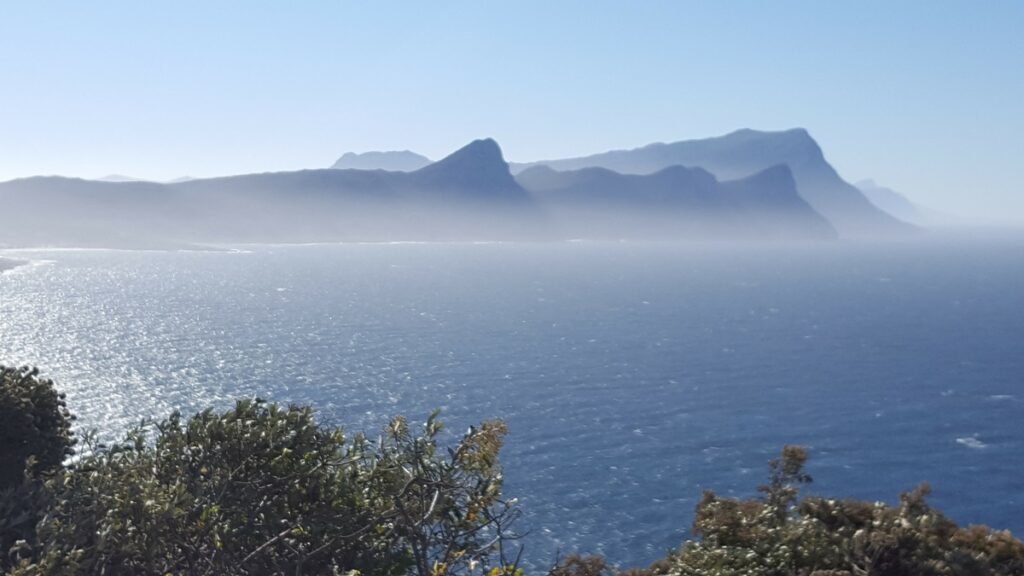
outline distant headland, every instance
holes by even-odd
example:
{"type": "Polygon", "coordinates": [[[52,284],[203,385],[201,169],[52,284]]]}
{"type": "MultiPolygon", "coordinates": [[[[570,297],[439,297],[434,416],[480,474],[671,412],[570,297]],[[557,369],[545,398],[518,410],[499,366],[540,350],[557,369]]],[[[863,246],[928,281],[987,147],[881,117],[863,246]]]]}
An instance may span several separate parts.
{"type": "Polygon", "coordinates": [[[886,237],[911,235],[919,229],[872,203],[863,192],[840,177],[806,129],[767,132],[743,129],[717,138],[663,143],[583,157],[509,164],[494,139],[476,140],[435,163],[411,151],[346,153],[332,167],[157,183],[116,176],[97,180],[57,177],[32,177],[0,183],[0,205],[18,217],[0,231],[0,245],[29,246],[145,247],[247,242],[430,241],[626,239],[827,240],[837,238],[886,237]]]}

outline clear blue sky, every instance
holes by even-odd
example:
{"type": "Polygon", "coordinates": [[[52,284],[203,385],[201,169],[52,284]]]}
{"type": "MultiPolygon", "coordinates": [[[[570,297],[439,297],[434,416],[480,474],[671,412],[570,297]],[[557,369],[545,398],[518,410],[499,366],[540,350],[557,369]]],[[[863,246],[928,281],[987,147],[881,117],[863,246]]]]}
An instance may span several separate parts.
{"type": "Polygon", "coordinates": [[[496,137],[509,159],[523,161],[721,134],[743,127],[766,129],[807,127],[845,179],[874,178],[925,204],[948,211],[1024,222],[1024,1],[672,2],[305,2],[213,1],[53,2],[29,1],[0,3],[0,181],[39,173],[94,177],[115,173],[158,179],[328,166],[344,151],[410,149],[437,158],[475,137],[496,137]]]}

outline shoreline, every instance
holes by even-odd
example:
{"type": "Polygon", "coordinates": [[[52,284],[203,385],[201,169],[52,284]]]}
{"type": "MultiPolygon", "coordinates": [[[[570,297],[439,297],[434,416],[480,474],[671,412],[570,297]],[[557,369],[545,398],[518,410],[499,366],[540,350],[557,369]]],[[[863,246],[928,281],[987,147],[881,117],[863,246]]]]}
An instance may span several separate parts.
{"type": "Polygon", "coordinates": [[[399,246],[488,245],[577,245],[581,244],[642,245],[675,245],[701,247],[754,247],[758,248],[901,245],[942,245],[984,242],[1024,242],[1024,228],[976,229],[961,229],[931,230],[926,234],[911,237],[889,238],[854,237],[826,239],[796,239],[780,238],[755,240],[743,238],[657,237],[585,237],[510,239],[429,239],[425,240],[407,239],[401,240],[387,239],[292,241],[262,241],[191,243],[178,242],[128,243],[38,244],[0,244],[0,272],[29,264],[31,260],[13,257],[19,253],[96,251],[223,253],[227,254],[245,252],[261,247],[277,248],[339,246],[399,246]]]}
{"type": "Polygon", "coordinates": [[[13,269],[29,264],[29,261],[23,260],[0,257],[0,274],[13,269]]]}

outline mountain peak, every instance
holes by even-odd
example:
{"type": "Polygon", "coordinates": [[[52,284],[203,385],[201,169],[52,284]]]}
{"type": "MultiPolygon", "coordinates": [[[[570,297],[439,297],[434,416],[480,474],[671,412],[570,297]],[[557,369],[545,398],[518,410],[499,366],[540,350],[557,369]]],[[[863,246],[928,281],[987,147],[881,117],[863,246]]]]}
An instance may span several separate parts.
{"type": "Polygon", "coordinates": [[[817,143],[806,128],[797,127],[784,130],[756,130],[752,128],[741,128],[723,136],[708,138],[710,140],[755,141],[769,141],[777,143],[785,142],[789,145],[810,145],[817,149],[817,143]]]}
{"type": "Polygon", "coordinates": [[[497,142],[490,138],[475,140],[438,161],[420,170],[422,172],[458,171],[462,172],[469,171],[475,172],[486,171],[492,174],[508,173],[508,166],[503,157],[502,152],[497,142]]]}
{"type": "Polygon", "coordinates": [[[492,192],[512,193],[518,195],[523,193],[522,189],[515,181],[496,141],[490,138],[486,138],[473,141],[442,159],[419,170],[414,173],[421,182],[451,189],[457,188],[481,190],[492,192]]]}
{"type": "Polygon", "coordinates": [[[491,138],[484,138],[475,140],[452,153],[437,163],[457,161],[467,161],[487,163],[505,163],[501,149],[495,140],[491,138]]]}

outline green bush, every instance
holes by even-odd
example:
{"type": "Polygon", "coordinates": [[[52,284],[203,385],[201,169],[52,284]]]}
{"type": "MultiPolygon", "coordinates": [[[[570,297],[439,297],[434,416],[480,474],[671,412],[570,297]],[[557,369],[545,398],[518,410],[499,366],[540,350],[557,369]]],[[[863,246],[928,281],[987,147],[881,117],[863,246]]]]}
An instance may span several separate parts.
{"type": "Polygon", "coordinates": [[[23,482],[26,474],[36,477],[50,473],[60,468],[63,461],[72,454],[71,418],[64,401],[64,395],[56,392],[52,381],[39,378],[37,369],[21,368],[10,368],[0,365],[0,490],[16,487],[23,482]],[[27,463],[32,465],[26,470],[27,463]]]}
{"type": "MultiPolygon", "coordinates": [[[[343,574],[440,576],[444,574],[523,575],[505,553],[519,509],[501,497],[502,475],[498,457],[507,428],[497,420],[470,429],[453,448],[438,447],[441,425],[433,414],[415,433],[402,417],[395,418],[376,440],[318,424],[310,407],[284,407],[257,400],[242,401],[223,414],[208,410],[188,418],[176,413],[163,421],[135,427],[118,443],[105,447],[86,434],[76,460],[65,462],[73,444],[68,413],[61,396],[35,370],[2,368],[0,395],[0,462],[5,483],[0,489],[0,571],[16,575],[131,574],[343,574]]],[[[697,507],[692,530],[696,537],[648,568],[618,573],[601,557],[568,556],[549,571],[550,576],[946,576],[1024,576],[1024,545],[1010,534],[979,526],[959,527],[926,503],[927,485],[903,495],[898,505],[800,496],[800,488],[812,480],[804,471],[808,456],[803,448],[788,445],[769,465],[769,479],[755,499],[729,499],[706,491],[697,507]]]]}
{"type": "Polygon", "coordinates": [[[89,446],[85,456],[48,484],[53,503],[38,528],[39,548],[14,574],[331,574],[357,569],[364,574],[425,574],[446,570],[455,572],[473,563],[486,563],[500,553],[499,544],[516,512],[512,505],[500,500],[501,473],[496,460],[505,426],[493,421],[467,433],[457,447],[442,453],[435,443],[442,426],[432,416],[419,436],[412,434],[404,420],[395,419],[381,438],[372,442],[360,435],[348,440],[339,429],[317,425],[310,407],[280,407],[259,401],[243,401],[223,414],[207,411],[185,420],[178,413],[159,423],[131,431],[125,441],[110,447],[89,446]]]}
{"type": "Polygon", "coordinates": [[[901,496],[899,506],[813,497],[799,499],[799,486],[811,480],[802,470],[808,456],[802,448],[787,446],[779,459],[771,461],[770,484],[761,487],[762,498],[746,500],[720,498],[712,492],[706,492],[697,507],[693,531],[701,539],[684,543],[681,548],[646,571],[647,575],[712,576],[943,576],[1024,575],[1024,545],[1009,534],[978,526],[961,528],[926,503],[927,484],[901,496]]]}
{"type": "Polygon", "coordinates": [[[0,571],[5,573],[10,568],[12,560],[29,553],[36,539],[35,527],[48,505],[46,493],[41,484],[42,480],[60,472],[62,462],[72,454],[71,416],[66,408],[63,395],[57,393],[51,381],[38,377],[38,370],[26,368],[10,368],[0,365],[0,571]]]}

